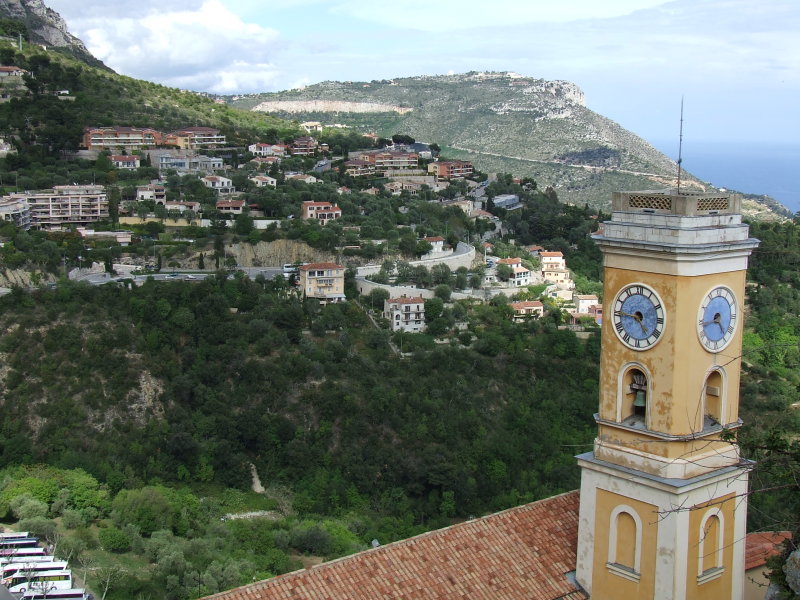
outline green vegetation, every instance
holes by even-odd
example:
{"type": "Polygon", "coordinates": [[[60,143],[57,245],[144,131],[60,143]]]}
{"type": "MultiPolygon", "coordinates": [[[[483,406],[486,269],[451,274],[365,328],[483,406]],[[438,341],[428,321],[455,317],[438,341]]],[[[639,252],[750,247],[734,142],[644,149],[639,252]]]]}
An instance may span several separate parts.
{"type": "Polygon", "coordinates": [[[79,555],[122,568],[128,555],[142,556],[157,565],[116,579],[111,588],[119,599],[161,585],[169,598],[184,598],[291,569],[293,553],[333,556],[359,549],[376,537],[384,542],[449,523],[450,517],[484,513],[574,488],[579,483],[571,445],[590,442],[594,427],[590,414],[596,399],[598,347],[596,338],[583,343],[548,320],[512,325],[501,307],[460,305],[447,309],[470,319],[468,347],[462,346],[463,334],[445,348],[416,343],[413,358],[400,360],[391,351],[384,331],[372,329],[355,303],[322,307],[287,294],[281,280],[257,282],[221,277],[197,284],[148,282],[140,288],[90,287],[61,281],[58,288],[3,298],[0,348],[6,357],[0,459],[7,469],[0,500],[9,506],[19,495],[17,514],[40,520],[38,531],[55,536],[42,509],[76,527],[65,544],[79,555]],[[289,491],[277,520],[218,523],[220,511],[201,489],[249,488],[251,461],[273,485],[284,484],[289,491]],[[230,572],[206,585],[204,572],[230,572]],[[45,462],[63,471],[16,465],[45,462]],[[112,560],[99,547],[121,558],[112,560]]]}

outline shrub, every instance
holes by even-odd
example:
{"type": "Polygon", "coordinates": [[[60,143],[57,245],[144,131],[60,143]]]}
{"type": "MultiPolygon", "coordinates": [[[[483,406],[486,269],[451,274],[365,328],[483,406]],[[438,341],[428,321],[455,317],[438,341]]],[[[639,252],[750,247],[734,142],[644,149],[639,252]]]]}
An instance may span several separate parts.
{"type": "Polygon", "coordinates": [[[36,517],[20,520],[17,525],[23,531],[29,531],[32,535],[41,539],[45,539],[52,538],[56,531],[56,523],[52,520],[41,517],[36,517]]]}
{"type": "Polygon", "coordinates": [[[76,529],[86,524],[84,520],[82,512],[74,509],[65,509],[62,514],[62,524],[67,529],[76,529]]]}
{"type": "Polygon", "coordinates": [[[46,516],[48,512],[48,507],[46,503],[40,500],[35,499],[31,495],[26,493],[12,499],[9,504],[12,513],[18,520],[38,518],[42,518],[46,516]]]}
{"type": "Polygon", "coordinates": [[[129,551],[131,544],[131,539],[125,532],[115,527],[108,527],[110,528],[101,529],[98,534],[99,541],[102,549],[106,551],[119,553],[129,551]]]}

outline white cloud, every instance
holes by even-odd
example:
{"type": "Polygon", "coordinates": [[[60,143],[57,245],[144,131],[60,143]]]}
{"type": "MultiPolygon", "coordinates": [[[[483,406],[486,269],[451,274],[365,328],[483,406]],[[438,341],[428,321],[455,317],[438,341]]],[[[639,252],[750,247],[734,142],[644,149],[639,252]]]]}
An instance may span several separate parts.
{"type": "Polygon", "coordinates": [[[70,18],[69,25],[84,42],[90,51],[114,70],[130,76],[151,80],[178,87],[220,92],[233,92],[241,90],[261,90],[273,86],[276,69],[272,63],[274,54],[282,45],[277,31],[259,25],[246,23],[217,0],[205,0],[201,3],[191,0],[184,0],[171,4],[167,10],[155,8],[155,2],[149,0],[134,14],[115,18],[96,12],[87,17],[70,18]]]}

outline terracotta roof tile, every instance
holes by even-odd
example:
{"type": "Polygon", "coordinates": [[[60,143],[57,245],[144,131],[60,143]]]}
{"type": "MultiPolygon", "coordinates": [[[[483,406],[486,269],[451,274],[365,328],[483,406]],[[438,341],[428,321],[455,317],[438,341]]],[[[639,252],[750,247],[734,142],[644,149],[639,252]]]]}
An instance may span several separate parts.
{"type": "Polygon", "coordinates": [[[384,598],[418,600],[551,600],[558,599],[579,600],[587,598],[564,575],[575,569],[579,497],[578,491],[574,491],[369,550],[304,570],[248,585],[207,597],[216,600],[340,600],[374,600],[384,598]]]}
{"type": "Polygon", "coordinates": [[[749,570],[753,568],[764,566],[768,558],[781,552],[781,544],[786,540],[791,538],[791,532],[787,531],[780,532],[771,532],[751,533],[746,536],[745,565],[745,571],[749,570]]]}

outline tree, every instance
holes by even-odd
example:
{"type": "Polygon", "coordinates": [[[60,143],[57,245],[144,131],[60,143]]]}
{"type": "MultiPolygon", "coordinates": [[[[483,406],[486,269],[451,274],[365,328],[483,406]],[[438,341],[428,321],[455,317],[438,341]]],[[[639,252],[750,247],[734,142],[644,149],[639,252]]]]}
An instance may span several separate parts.
{"type": "Polygon", "coordinates": [[[390,295],[386,289],[382,288],[373,288],[370,292],[367,297],[369,301],[370,305],[373,309],[383,309],[384,302],[389,299],[390,295]]]}

